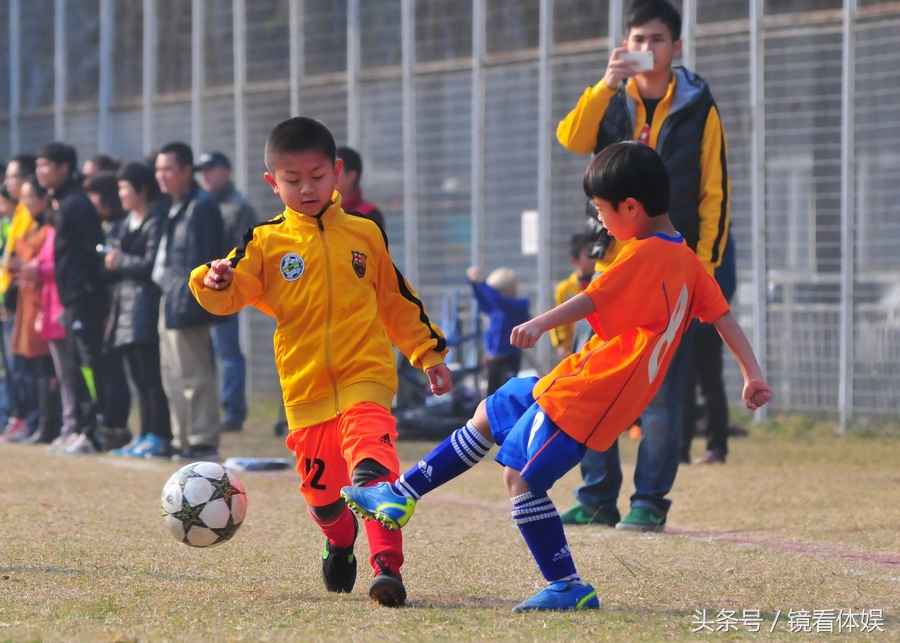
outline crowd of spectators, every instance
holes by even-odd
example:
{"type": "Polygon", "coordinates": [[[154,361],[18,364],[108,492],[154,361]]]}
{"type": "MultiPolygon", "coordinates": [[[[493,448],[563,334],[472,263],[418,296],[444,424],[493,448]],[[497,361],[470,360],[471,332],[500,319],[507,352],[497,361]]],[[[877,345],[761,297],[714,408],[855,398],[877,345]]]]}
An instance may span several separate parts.
{"type": "Polygon", "coordinates": [[[181,142],[168,143],[147,160],[125,163],[109,155],[94,155],[79,167],[76,149],[64,142],[51,142],[32,154],[16,154],[0,169],[5,175],[0,195],[0,319],[0,441],[44,445],[56,454],[75,456],[107,452],[120,457],[163,458],[179,462],[220,459],[219,443],[222,432],[240,430],[246,417],[245,370],[236,317],[221,319],[202,310],[186,284],[192,268],[225,255],[257,221],[256,213],[233,186],[230,159],[221,152],[204,153],[195,164],[192,148],[181,142]],[[133,401],[136,407],[134,426],[129,427],[133,401]]]}

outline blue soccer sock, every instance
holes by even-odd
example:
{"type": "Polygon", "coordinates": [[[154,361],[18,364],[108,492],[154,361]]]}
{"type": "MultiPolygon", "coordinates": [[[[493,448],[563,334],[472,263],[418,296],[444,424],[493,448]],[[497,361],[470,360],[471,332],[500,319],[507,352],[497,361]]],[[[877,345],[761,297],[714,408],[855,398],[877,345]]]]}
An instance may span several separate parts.
{"type": "Polygon", "coordinates": [[[414,467],[402,475],[394,484],[395,491],[406,497],[416,499],[451,480],[469,469],[483,459],[494,443],[484,436],[476,429],[470,420],[466,425],[456,430],[414,467]]]}
{"type": "Polygon", "coordinates": [[[583,584],[576,570],[558,511],[546,493],[539,495],[529,492],[510,499],[513,503],[512,516],[544,578],[549,582],[565,581],[583,584]]]}

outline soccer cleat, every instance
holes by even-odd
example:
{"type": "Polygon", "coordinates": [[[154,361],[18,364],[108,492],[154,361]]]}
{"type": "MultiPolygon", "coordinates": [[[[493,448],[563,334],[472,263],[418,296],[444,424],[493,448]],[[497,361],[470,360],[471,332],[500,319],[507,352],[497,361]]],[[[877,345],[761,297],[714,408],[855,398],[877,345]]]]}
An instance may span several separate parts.
{"type": "Polygon", "coordinates": [[[416,504],[416,500],[399,495],[390,483],[380,482],[370,487],[359,487],[347,486],[342,488],[341,494],[348,505],[356,514],[366,520],[377,520],[385,527],[392,530],[400,529],[405,526],[413,514],[416,504]]]}
{"type": "Polygon", "coordinates": [[[330,592],[337,592],[350,593],[354,586],[357,574],[357,560],[354,554],[354,547],[359,528],[354,516],[354,538],[349,548],[337,548],[326,538],[325,546],[322,553],[322,575],[326,589],[330,592]]]}
{"type": "Polygon", "coordinates": [[[378,567],[374,577],[369,586],[368,590],[370,598],[382,605],[389,607],[400,607],[404,606],[407,594],[403,583],[399,575],[393,572],[390,567],[390,559],[384,554],[376,554],[373,561],[378,567]]]}
{"type": "Polygon", "coordinates": [[[650,508],[642,505],[633,507],[627,515],[619,522],[614,526],[618,530],[634,531],[643,532],[665,532],[666,515],[660,516],[650,508]]]}
{"type": "Polygon", "coordinates": [[[609,511],[604,509],[592,510],[579,503],[568,510],[560,516],[561,520],[564,525],[601,525],[610,527],[614,527],[620,520],[620,516],[617,510],[614,515],[609,511]]]}
{"type": "Polygon", "coordinates": [[[572,582],[558,581],[552,583],[532,597],[515,606],[511,611],[517,613],[533,611],[576,611],[592,609],[599,609],[600,603],[596,592],[592,586],[587,584],[581,585],[572,582]]]}

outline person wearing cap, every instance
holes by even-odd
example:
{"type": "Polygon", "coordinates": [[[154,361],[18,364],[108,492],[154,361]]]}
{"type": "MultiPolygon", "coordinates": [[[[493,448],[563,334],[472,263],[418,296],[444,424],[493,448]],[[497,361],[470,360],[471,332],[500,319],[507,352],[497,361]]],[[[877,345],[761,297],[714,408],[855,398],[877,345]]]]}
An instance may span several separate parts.
{"type": "MultiPolygon", "coordinates": [[[[246,374],[246,361],[241,349],[239,313],[234,313],[212,328],[214,352],[221,363],[221,403],[224,413],[224,419],[221,426],[223,432],[241,431],[247,415],[247,405],[245,388],[246,374]]],[[[226,247],[230,248],[240,246],[245,233],[258,222],[257,212],[236,188],[231,178],[231,162],[223,152],[214,151],[200,155],[197,166],[200,186],[218,203],[222,215],[226,247]]]]}
{"type": "Polygon", "coordinates": [[[338,147],[336,154],[337,158],[342,160],[343,164],[336,187],[342,198],[341,205],[346,212],[359,215],[374,221],[383,232],[385,231],[385,221],[382,213],[375,205],[368,201],[364,200],[360,187],[360,182],[363,168],[360,154],[354,149],[347,147],[338,147]]]}

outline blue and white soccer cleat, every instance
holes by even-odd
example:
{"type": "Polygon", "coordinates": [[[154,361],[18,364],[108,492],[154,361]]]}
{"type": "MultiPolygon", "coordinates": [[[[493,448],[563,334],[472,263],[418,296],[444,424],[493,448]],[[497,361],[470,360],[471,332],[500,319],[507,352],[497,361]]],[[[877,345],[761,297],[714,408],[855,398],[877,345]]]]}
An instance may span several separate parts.
{"type": "Polygon", "coordinates": [[[400,529],[407,524],[413,513],[416,505],[416,500],[401,495],[395,492],[391,484],[384,481],[370,487],[361,487],[347,486],[342,488],[341,494],[349,507],[364,520],[377,520],[385,527],[392,530],[400,529]]]}
{"type": "Polygon", "coordinates": [[[511,612],[518,613],[532,611],[558,611],[599,609],[600,605],[597,593],[591,585],[580,585],[572,582],[558,581],[549,585],[532,597],[515,606],[511,612]]]}

